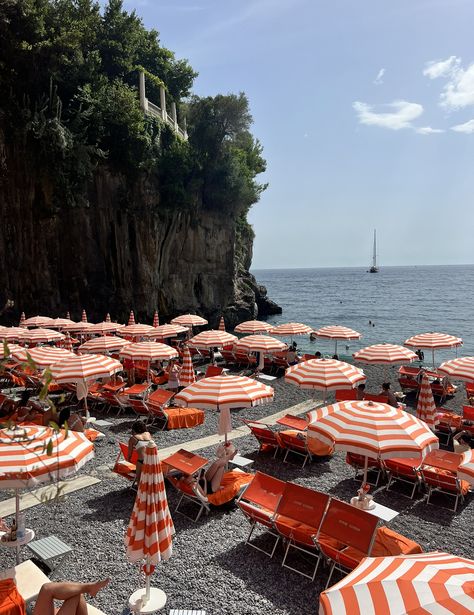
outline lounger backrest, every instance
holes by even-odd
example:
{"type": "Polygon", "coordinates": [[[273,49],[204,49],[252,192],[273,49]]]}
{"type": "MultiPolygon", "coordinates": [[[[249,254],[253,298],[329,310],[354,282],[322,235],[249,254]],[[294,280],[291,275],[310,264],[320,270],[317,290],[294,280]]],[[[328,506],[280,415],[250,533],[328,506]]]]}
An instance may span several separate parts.
{"type": "Polygon", "coordinates": [[[277,520],[279,516],[286,517],[314,527],[316,531],[319,527],[330,499],[330,495],[292,483],[286,483],[285,487],[276,511],[277,520]]]}
{"type": "Polygon", "coordinates": [[[460,489],[460,484],[458,479],[456,476],[442,473],[434,470],[430,470],[426,468],[422,468],[421,472],[423,479],[426,484],[440,489],[454,492],[458,492],[460,489]]]}
{"type": "Polygon", "coordinates": [[[319,533],[330,537],[356,549],[367,555],[370,554],[374,534],[376,530],[378,522],[378,517],[349,504],[336,499],[332,497],[323,520],[321,524],[319,533]]]}
{"type": "Polygon", "coordinates": [[[463,405],[463,418],[470,421],[474,421],[474,406],[467,405],[463,405]]]}
{"type": "Polygon", "coordinates": [[[148,408],[146,404],[143,400],[139,399],[129,398],[128,402],[130,405],[135,411],[137,413],[145,415],[149,414],[148,408]]]}
{"type": "Polygon", "coordinates": [[[205,377],[211,377],[221,375],[223,371],[223,368],[219,366],[209,365],[206,370],[205,377]]]}
{"type": "MultiPolygon", "coordinates": [[[[119,446],[122,454],[125,459],[127,460],[128,456],[128,451],[129,451],[127,443],[119,442],[119,446]]],[[[133,451],[130,462],[135,464],[138,458],[136,451],[133,451]]]]}
{"type": "Polygon", "coordinates": [[[399,476],[415,478],[418,476],[417,469],[421,465],[421,461],[418,461],[416,465],[410,466],[403,464],[398,463],[396,459],[388,459],[383,461],[386,469],[396,476],[399,476]]]}
{"type": "Polygon", "coordinates": [[[350,389],[348,390],[336,390],[335,394],[335,398],[337,402],[343,401],[347,401],[356,400],[357,398],[357,393],[355,389],[350,389]]]}
{"type": "Polygon", "coordinates": [[[246,489],[242,496],[242,500],[249,502],[275,512],[285,489],[286,484],[284,481],[257,471],[252,481],[246,489]]]}
{"type": "Polygon", "coordinates": [[[283,431],[278,433],[278,437],[280,441],[281,446],[285,448],[296,449],[302,451],[307,451],[307,447],[306,440],[300,431],[301,435],[295,435],[283,431]]]}
{"type": "Polygon", "coordinates": [[[158,389],[148,397],[148,401],[155,406],[160,406],[164,407],[170,400],[174,396],[174,392],[162,389],[162,390],[158,389]]]}

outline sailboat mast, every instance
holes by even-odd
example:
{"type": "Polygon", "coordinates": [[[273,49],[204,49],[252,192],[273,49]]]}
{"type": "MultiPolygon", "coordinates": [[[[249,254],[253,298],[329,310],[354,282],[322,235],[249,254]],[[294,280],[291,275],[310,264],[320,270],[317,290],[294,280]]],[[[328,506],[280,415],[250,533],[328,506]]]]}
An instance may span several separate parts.
{"type": "Polygon", "coordinates": [[[373,261],[372,265],[375,269],[376,267],[376,231],[374,228],[374,235],[373,254],[373,261]]]}

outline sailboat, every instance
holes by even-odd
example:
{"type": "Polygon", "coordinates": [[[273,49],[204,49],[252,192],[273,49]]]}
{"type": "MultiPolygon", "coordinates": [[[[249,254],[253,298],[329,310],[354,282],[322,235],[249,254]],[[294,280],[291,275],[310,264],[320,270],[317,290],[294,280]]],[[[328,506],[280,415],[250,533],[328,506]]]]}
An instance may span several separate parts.
{"type": "Polygon", "coordinates": [[[376,257],[376,231],[374,228],[374,236],[373,251],[372,264],[369,270],[370,273],[377,273],[379,270],[377,266],[376,257]]]}

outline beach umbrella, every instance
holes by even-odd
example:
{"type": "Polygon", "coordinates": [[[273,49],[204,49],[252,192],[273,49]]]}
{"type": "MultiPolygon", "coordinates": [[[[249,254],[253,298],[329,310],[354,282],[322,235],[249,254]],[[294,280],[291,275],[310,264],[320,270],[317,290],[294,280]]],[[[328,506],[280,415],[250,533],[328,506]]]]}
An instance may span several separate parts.
{"type": "Polygon", "coordinates": [[[185,326],[189,328],[196,326],[201,326],[209,323],[207,320],[197,315],[191,314],[185,314],[187,315],[182,315],[175,318],[171,320],[171,323],[185,326]]]}
{"type": "Polygon", "coordinates": [[[155,310],[153,318],[153,327],[155,328],[159,327],[159,318],[158,311],[155,310]]]}
{"type": "Polygon", "coordinates": [[[337,344],[338,340],[355,340],[361,338],[361,334],[356,331],[344,326],[336,325],[332,325],[330,326],[326,326],[312,332],[316,336],[326,339],[331,339],[335,340],[335,355],[337,355],[337,344]]]}
{"type": "Polygon", "coordinates": [[[458,467],[457,471],[457,475],[460,480],[464,480],[468,482],[471,486],[474,486],[474,449],[472,449],[463,453],[461,462],[458,467]]]}
{"type": "Polygon", "coordinates": [[[136,324],[133,310],[130,311],[129,319],[127,325],[127,326],[131,326],[136,324]]]}
{"type": "Polygon", "coordinates": [[[155,567],[159,562],[168,560],[172,554],[172,539],[175,532],[174,526],[168,505],[161,464],[158,455],[156,444],[150,440],[144,452],[144,459],[134,506],[125,537],[126,552],[128,560],[132,562],[144,562],[144,569],[146,580],[145,587],[134,592],[129,599],[130,609],[134,612],[142,612],[151,613],[163,608],[166,602],[166,595],[162,590],[150,586],[150,579],[155,567]]]}
{"type": "Polygon", "coordinates": [[[319,615],[447,615],[451,614],[468,615],[474,612],[474,561],[442,552],[429,552],[421,554],[363,558],[357,567],[340,581],[320,594],[320,602],[319,615]]]}
{"type": "Polygon", "coordinates": [[[320,390],[324,392],[324,402],[329,391],[343,389],[350,389],[361,383],[365,382],[366,377],[363,371],[356,367],[345,362],[332,359],[309,359],[311,360],[301,362],[286,369],[285,376],[285,381],[296,385],[304,389],[320,390]]]}
{"type": "Polygon", "coordinates": [[[83,433],[68,431],[66,436],[66,430],[56,431],[49,427],[29,426],[17,426],[13,429],[0,429],[0,489],[14,489],[16,493],[16,522],[19,526],[20,498],[19,493],[21,489],[34,487],[39,484],[65,478],[75,473],[88,461],[94,456],[93,445],[83,433]]]}
{"type": "Polygon", "coordinates": [[[189,332],[188,328],[180,325],[166,324],[163,325],[153,326],[147,333],[145,337],[148,338],[160,338],[165,339],[175,337],[182,333],[189,332]]]}
{"type": "Polygon", "coordinates": [[[149,337],[148,334],[154,331],[153,327],[149,325],[136,324],[128,326],[130,325],[120,327],[119,332],[120,335],[137,340],[143,338],[149,337]]]}
{"type": "Polygon", "coordinates": [[[236,351],[247,352],[260,352],[259,363],[257,368],[260,372],[264,366],[264,354],[271,354],[277,352],[282,352],[288,349],[288,346],[283,342],[268,335],[249,335],[244,337],[237,342],[235,346],[236,351]]]}
{"type": "Polygon", "coordinates": [[[433,430],[435,429],[436,406],[434,399],[432,390],[429,379],[426,373],[423,371],[416,411],[417,417],[422,420],[433,430]]]}
{"type": "Polygon", "coordinates": [[[71,320],[66,318],[57,318],[52,320],[54,321],[48,325],[51,328],[56,328],[61,329],[66,325],[74,324],[74,321],[71,320]]]}
{"type": "Polygon", "coordinates": [[[5,343],[1,343],[3,344],[0,344],[0,359],[2,360],[8,357],[13,355],[13,352],[17,350],[19,351],[24,349],[23,347],[15,344],[7,344],[5,350],[5,343]]]}
{"type": "Polygon", "coordinates": [[[118,351],[131,344],[131,342],[120,337],[114,336],[102,336],[91,339],[79,346],[79,352],[85,354],[93,354],[97,353],[101,354],[114,352],[118,351]]]}
{"type": "Polygon", "coordinates": [[[62,341],[63,348],[67,350],[72,352],[73,350],[73,344],[72,339],[69,332],[67,332],[65,336],[65,339],[63,340],[62,341]]]}
{"type": "Polygon", "coordinates": [[[170,360],[179,356],[177,349],[168,345],[155,342],[138,342],[136,343],[131,343],[122,349],[119,356],[134,361],[140,360],[150,362],[162,360],[170,360]]]}
{"type": "Polygon", "coordinates": [[[219,326],[218,329],[225,332],[226,330],[224,318],[222,315],[219,322],[219,326]]]}
{"type": "Polygon", "coordinates": [[[470,356],[453,359],[445,362],[440,365],[437,371],[442,374],[452,378],[455,380],[459,380],[467,382],[474,382],[474,357],[470,356]]]}
{"type": "Polygon", "coordinates": [[[24,337],[29,332],[25,328],[15,327],[0,327],[0,341],[23,341],[24,337]]]}
{"type": "Polygon", "coordinates": [[[439,441],[425,423],[416,417],[402,410],[383,403],[353,400],[334,404],[312,410],[308,414],[308,440],[314,438],[339,450],[365,456],[364,484],[367,480],[368,457],[386,459],[398,457],[422,458],[432,450],[439,448],[439,441]]]}
{"type": "Polygon", "coordinates": [[[23,324],[26,327],[47,327],[53,324],[54,319],[44,316],[37,316],[26,319],[23,324]]]}
{"type": "Polygon", "coordinates": [[[26,319],[25,312],[22,312],[20,316],[19,327],[26,327],[25,323],[26,319]]]}
{"type": "Polygon", "coordinates": [[[41,328],[37,328],[29,331],[25,331],[23,336],[21,340],[30,344],[45,343],[57,341],[64,339],[65,336],[57,331],[51,329],[41,328]]]}
{"type": "MultiPolygon", "coordinates": [[[[189,406],[198,408],[222,410],[227,409],[252,407],[273,401],[274,393],[273,388],[263,384],[256,380],[241,376],[230,376],[224,375],[204,378],[186,387],[174,396],[174,402],[179,406],[189,406]]],[[[225,424],[225,416],[221,424],[225,424]]]]}
{"type": "Polygon", "coordinates": [[[104,378],[109,378],[123,370],[122,364],[117,360],[98,354],[85,355],[81,354],[63,360],[51,366],[51,374],[53,378],[57,383],[62,384],[71,383],[76,385],[76,392],[78,399],[84,399],[86,413],[86,417],[90,419],[87,403],[88,383],[104,378]]]}
{"type": "Polygon", "coordinates": [[[179,376],[180,385],[184,387],[196,382],[196,378],[193,365],[191,355],[188,346],[185,346],[183,356],[183,362],[182,367],[180,371],[179,376]]]}
{"type": "Polygon", "coordinates": [[[234,343],[237,339],[237,337],[224,331],[218,330],[208,330],[200,333],[190,339],[188,343],[194,347],[199,348],[209,348],[220,347],[234,343]]]}
{"type": "Polygon", "coordinates": [[[403,343],[407,346],[422,349],[430,349],[432,352],[432,360],[433,368],[435,368],[435,350],[439,349],[456,348],[462,345],[463,342],[461,338],[442,333],[431,332],[416,335],[411,337],[403,343]]]}
{"type": "Polygon", "coordinates": [[[49,347],[48,346],[44,347],[39,346],[39,347],[29,349],[21,348],[12,352],[12,355],[18,360],[24,362],[28,360],[28,354],[36,365],[37,369],[45,369],[51,365],[69,357],[74,356],[74,353],[63,348],[49,347]]]}
{"type": "Polygon", "coordinates": [[[312,332],[312,328],[304,324],[300,323],[291,322],[289,323],[281,324],[270,329],[269,334],[279,336],[290,337],[292,342],[294,336],[303,335],[307,335],[312,332]]]}
{"type": "Polygon", "coordinates": [[[366,347],[352,354],[354,359],[358,362],[366,364],[395,365],[399,365],[412,362],[418,359],[418,356],[412,351],[402,346],[387,343],[377,344],[366,347]]]}
{"type": "Polygon", "coordinates": [[[87,329],[87,333],[90,334],[95,333],[103,335],[107,333],[112,333],[116,332],[124,326],[120,324],[105,321],[98,323],[94,324],[87,329]]]}
{"type": "Polygon", "coordinates": [[[248,320],[250,321],[245,321],[239,324],[235,327],[235,331],[239,333],[250,334],[266,333],[272,329],[274,326],[268,323],[256,320],[248,320]]]}
{"type": "Polygon", "coordinates": [[[105,322],[106,322],[110,323],[111,321],[110,313],[107,313],[105,318],[105,322]]]}
{"type": "Polygon", "coordinates": [[[93,328],[93,323],[90,323],[86,321],[85,322],[81,321],[81,322],[73,323],[65,325],[62,327],[62,331],[68,331],[73,332],[84,333],[88,331],[92,326],[93,328]]]}

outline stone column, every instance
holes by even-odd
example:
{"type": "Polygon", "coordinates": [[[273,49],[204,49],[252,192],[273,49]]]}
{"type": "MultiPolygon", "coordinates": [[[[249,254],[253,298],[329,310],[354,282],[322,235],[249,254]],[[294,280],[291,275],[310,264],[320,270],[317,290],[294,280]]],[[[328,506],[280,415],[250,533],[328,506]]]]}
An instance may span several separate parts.
{"type": "Polygon", "coordinates": [[[165,90],[163,86],[160,86],[160,104],[162,117],[163,121],[167,121],[166,99],[166,95],[165,90]]]}
{"type": "Polygon", "coordinates": [[[171,115],[175,132],[179,131],[178,130],[177,113],[176,108],[176,104],[177,103],[173,102],[171,104],[171,115]]]}
{"type": "Polygon", "coordinates": [[[145,82],[145,75],[143,71],[139,71],[139,84],[140,106],[141,108],[145,113],[148,109],[148,102],[146,97],[145,82]]]}

